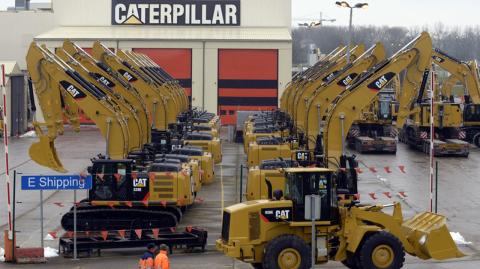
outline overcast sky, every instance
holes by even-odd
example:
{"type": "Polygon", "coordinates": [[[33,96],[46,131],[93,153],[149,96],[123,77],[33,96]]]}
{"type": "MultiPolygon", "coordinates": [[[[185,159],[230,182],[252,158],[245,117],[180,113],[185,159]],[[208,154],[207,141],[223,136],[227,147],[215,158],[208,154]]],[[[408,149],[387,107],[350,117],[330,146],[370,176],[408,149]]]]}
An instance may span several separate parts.
{"type": "MultiPolygon", "coordinates": [[[[458,26],[475,25],[480,24],[480,0],[359,0],[359,2],[363,1],[369,3],[369,9],[358,9],[354,11],[354,19],[353,21],[355,25],[377,25],[404,26],[408,27],[413,26],[433,25],[437,22],[441,22],[447,26],[458,26]]],[[[317,21],[322,11],[324,18],[336,19],[333,25],[348,25],[348,9],[344,8],[340,8],[335,5],[335,0],[292,0],[293,23],[302,22],[307,22],[316,19],[317,21]]],[[[5,10],[7,6],[14,6],[14,0],[0,0],[0,10],[5,10]]],[[[31,2],[44,2],[48,0],[34,0],[31,2]]],[[[348,2],[354,5],[357,1],[350,0],[348,2]]],[[[327,22],[324,24],[332,24],[327,22]]]]}
{"type": "MultiPolygon", "coordinates": [[[[480,0],[363,0],[355,1],[351,0],[347,1],[352,5],[361,2],[365,2],[369,4],[368,9],[354,9],[353,22],[356,25],[374,25],[407,26],[405,27],[416,26],[433,25],[438,22],[442,22],[445,26],[457,26],[476,25],[480,24],[480,0]]],[[[326,22],[325,24],[342,25],[348,25],[348,21],[349,13],[347,8],[340,8],[335,5],[335,0],[292,0],[293,18],[295,22],[314,19],[318,20],[321,11],[324,17],[337,20],[333,23],[326,22]]]]}

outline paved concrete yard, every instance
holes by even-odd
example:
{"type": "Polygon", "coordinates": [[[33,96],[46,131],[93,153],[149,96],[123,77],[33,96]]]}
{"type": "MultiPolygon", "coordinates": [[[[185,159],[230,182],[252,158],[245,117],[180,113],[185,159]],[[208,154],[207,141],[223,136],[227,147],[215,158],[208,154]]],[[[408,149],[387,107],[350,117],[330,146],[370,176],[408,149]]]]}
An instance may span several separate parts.
{"type": "MultiPolygon", "coordinates": [[[[439,158],[439,212],[447,216],[449,230],[461,233],[471,244],[461,249],[471,255],[462,260],[439,263],[430,261],[426,262],[409,256],[404,268],[413,269],[437,268],[442,269],[463,269],[478,268],[480,264],[478,247],[480,243],[480,217],[478,213],[480,192],[480,167],[480,151],[473,147],[469,158],[439,158]]],[[[357,154],[362,170],[359,185],[362,203],[390,203],[394,200],[402,202],[406,218],[429,207],[428,196],[428,156],[410,150],[404,145],[400,143],[397,155],[365,155],[357,154]],[[399,166],[405,167],[404,174],[399,166]],[[384,193],[388,193],[393,198],[389,198],[384,193]]],[[[204,202],[198,203],[186,213],[180,226],[193,225],[207,228],[209,232],[208,249],[206,253],[185,254],[178,250],[172,257],[173,268],[251,268],[246,264],[235,262],[214,250],[214,241],[220,236],[221,226],[221,207],[238,202],[240,164],[246,162],[241,144],[223,143],[223,163],[216,166],[216,181],[209,185],[205,185],[199,195],[204,202]]],[[[86,127],[78,134],[67,131],[65,135],[57,139],[57,147],[62,161],[71,172],[80,172],[89,164],[89,158],[103,151],[104,145],[99,132],[90,127],[86,127]]],[[[136,268],[136,262],[143,249],[103,251],[101,257],[86,258],[77,261],[61,258],[50,259],[46,265],[18,265],[0,264],[0,268],[100,268],[136,268]]],[[[39,246],[40,237],[38,203],[39,199],[37,192],[23,192],[17,185],[17,200],[21,202],[17,207],[17,218],[18,242],[20,246],[39,246]]],[[[62,214],[68,210],[71,205],[73,192],[45,192],[45,233],[58,230],[62,214]]],[[[24,174],[51,173],[48,169],[42,168],[28,158],[28,147],[35,138],[11,139],[11,169],[16,169],[24,174]]],[[[5,205],[4,169],[2,164],[0,183],[0,204],[5,205]]],[[[6,207],[0,211],[0,226],[5,229],[6,217],[6,207]]],[[[330,263],[318,268],[343,268],[340,263],[330,263]]],[[[46,241],[46,246],[57,247],[58,241],[46,241]]],[[[0,239],[1,246],[4,239],[0,239]]]]}

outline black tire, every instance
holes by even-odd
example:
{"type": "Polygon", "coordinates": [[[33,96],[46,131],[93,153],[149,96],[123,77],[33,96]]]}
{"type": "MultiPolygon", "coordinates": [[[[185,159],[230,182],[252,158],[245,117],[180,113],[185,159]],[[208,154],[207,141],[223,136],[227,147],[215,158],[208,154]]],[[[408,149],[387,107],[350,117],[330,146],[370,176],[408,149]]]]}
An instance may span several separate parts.
{"type": "MultiPolygon", "coordinates": [[[[287,269],[291,268],[302,269],[309,269],[311,266],[311,258],[310,247],[304,240],[297,236],[293,235],[282,235],[275,238],[268,243],[265,248],[265,253],[263,263],[263,269],[287,269]],[[292,267],[286,266],[281,267],[279,263],[279,257],[280,255],[284,256],[288,255],[297,259],[297,262],[296,262],[290,266],[292,267]]],[[[288,260],[288,257],[284,258],[288,260]]]]}
{"type": "Polygon", "coordinates": [[[358,251],[359,265],[360,268],[377,269],[399,269],[402,267],[405,260],[405,253],[401,242],[396,237],[389,233],[382,231],[369,236],[361,245],[358,251]],[[375,254],[379,255],[379,260],[374,261],[373,257],[375,254]],[[378,263],[378,266],[374,263],[378,263]]]}
{"type": "Polygon", "coordinates": [[[342,260],[342,264],[346,266],[347,268],[354,269],[360,269],[362,268],[358,266],[359,262],[358,255],[351,253],[347,253],[347,259],[343,261],[342,260]]]}
{"type": "Polygon", "coordinates": [[[480,148],[480,133],[477,133],[473,138],[473,142],[475,145],[476,146],[480,148]]]}
{"type": "Polygon", "coordinates": [[[263,269],[263,264],[261,263],[252,263],[251,266],[255,269],[263,269]]]}

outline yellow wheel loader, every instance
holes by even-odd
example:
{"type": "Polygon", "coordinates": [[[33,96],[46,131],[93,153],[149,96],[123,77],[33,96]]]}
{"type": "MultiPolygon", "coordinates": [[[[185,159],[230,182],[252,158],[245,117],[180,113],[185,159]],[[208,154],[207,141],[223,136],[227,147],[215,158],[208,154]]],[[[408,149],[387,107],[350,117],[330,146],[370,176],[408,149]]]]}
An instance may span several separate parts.
{"type": "Polygon", "coordinates": [[[406,252],[421,259],[436,259],[440,260],[463,257],[451,237],[445,224],[446,218],[440,215],[424,212],[404,221],[400,204],[396,203],[389,205],[362,205],[353,201],[348,203],[339,201],[337,195],[346,191],[339,189],[335,170],[320,168],[288,168],[283,170],[286,179],[285,192],[279,191],[272,192],[273,199],[249,201],[224,208],[221,238],[216,241],[216,248],[229,256],[252,264],[253,268],[276,269],[304,269],[311,268],[312,238],[316,247],[314,260],[316,264],[322,264],[331,260],[340,261],[349,268],[376,269],[384,268],[397,269],[403,266],[406,252]],[[312,237],[312,223],[309,219],[307,199],[313,195],[319,196],[320,217],[314,223],[314,233],[312,237]],[[381,211],[386,207],[394,207],[391,215],[381,211]]]}

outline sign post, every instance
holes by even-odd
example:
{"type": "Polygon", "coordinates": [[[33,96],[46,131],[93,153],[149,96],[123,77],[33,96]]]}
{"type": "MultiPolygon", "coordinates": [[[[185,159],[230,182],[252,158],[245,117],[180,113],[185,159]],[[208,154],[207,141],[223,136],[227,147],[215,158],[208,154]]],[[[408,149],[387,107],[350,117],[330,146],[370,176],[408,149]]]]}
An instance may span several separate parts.
{"type": "Polygon", "coordinates": [[[43,190],[40,190],[40,217],[41,231],[40,235],[41,243],[41,248],[44,249],[44,221],[43,204],[43,190]]]}
{"type": "Polygon", "coordinates": [[[43,226],[43,190],[74,190],[74,234],[73,232],[74,240],[74,259],[77,259],[77,195],[77,190],[87,190],[91,189],[93,184],[91,176],[73,175],[23,175],[21,178],[21,190],[40,190],[40,211],[41,233],[41,245],[44,249],[43,226]]]}
{"type": "Polygon", "coordinates": [[[430,170],[429,181],[430,185],[429,200],[430,200],[429,204],[429,208],[430,212],[433,212],[433,192],[434,170],[434,137],[435,133],[434,122],[435,118],[434,117],[434,112],[435,106],[434,108],[435,92],[435,67],[432,63],[431,76],[431,93],[430,99],[431,103],[430,104],[431,108],[430,109],[430,170]]]}
{"type": "Polygon", "coordinates": [[[73,205],[74,213],[74,230],[73,234],[74,238],[74,250],[73,259],[76,260],[77,260],[77,190],[74,190],[74,207],[73,205]]]}
{"type": "Polygon", "coordinates": [[[321,219],[321,197],[318,195],[312,195],[314,194],[305,196],[305,220],[311,220],[311,233],[312,231],[311,240],[311,268],[314,269],[315,265],[316,257],[316,232],[315,221],[321,219]]]}

